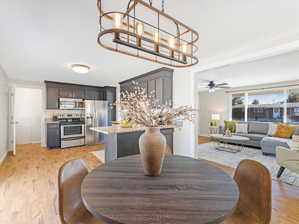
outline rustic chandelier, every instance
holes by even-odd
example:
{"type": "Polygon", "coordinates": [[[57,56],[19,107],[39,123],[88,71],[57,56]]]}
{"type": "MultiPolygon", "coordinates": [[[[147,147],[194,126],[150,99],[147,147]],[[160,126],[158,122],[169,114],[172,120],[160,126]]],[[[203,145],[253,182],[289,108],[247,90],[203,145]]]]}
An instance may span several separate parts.
{"type": "Polygon", "coordinates": [[[193,66],[198,63],[197,52],[199,48],[195,45],[199,39],[198,33],[183,23],[165,13],[164,0],[162,0],[161,10],[153,6],[153,0],[149,0],[149,3],[142,0],[129,0],[127,4],[122,3],[126,1],[112,0],[97,0],[97,5],[100,15],[99,21],[100,25],[100,32],[98,36],[98,41],[99,45],[109,50],[169,66],[181,68],[193,66]],[[106,9],[110,6],[112,9],[106,9]],[[117,3],[112,4],[113,1],[117,3]]]}

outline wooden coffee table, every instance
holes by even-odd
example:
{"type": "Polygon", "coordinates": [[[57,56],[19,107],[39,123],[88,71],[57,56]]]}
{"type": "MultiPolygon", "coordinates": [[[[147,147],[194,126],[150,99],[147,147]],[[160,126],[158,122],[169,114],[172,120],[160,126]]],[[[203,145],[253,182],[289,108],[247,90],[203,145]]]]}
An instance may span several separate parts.
{"type": "Polygon", "coordinates": [[[216,149],[222,151],[230,152],[232,153],[236,153],[241,151],[244,149],[244,145],[250,140],[248,137],[234,135],[230,137],[231,136],[226,136],[222,134],[212,134],[211,137],[216,140],[216,149]]]}

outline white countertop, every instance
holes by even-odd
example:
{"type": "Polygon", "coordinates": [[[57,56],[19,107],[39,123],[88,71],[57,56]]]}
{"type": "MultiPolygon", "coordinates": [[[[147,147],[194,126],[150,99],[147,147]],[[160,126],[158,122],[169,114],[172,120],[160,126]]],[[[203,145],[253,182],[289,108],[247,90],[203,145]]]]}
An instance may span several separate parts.
{"type": "MultiPolygon", "coordinates": [[[[107,134],[127,133],[131,132],[142,131],[143,131],[147,128],[145,127],[137,127],[127,128],[123,128],[118,125],[114,125],[116,126],[106,126],[90,128],[90,130],[92,130],[96,132],[107,134]]],[[[166,126],[162,126],[159,128],[163,129],[172,128],[176,128],[176,126],[174,125],[168,125],[166,126]]]]}

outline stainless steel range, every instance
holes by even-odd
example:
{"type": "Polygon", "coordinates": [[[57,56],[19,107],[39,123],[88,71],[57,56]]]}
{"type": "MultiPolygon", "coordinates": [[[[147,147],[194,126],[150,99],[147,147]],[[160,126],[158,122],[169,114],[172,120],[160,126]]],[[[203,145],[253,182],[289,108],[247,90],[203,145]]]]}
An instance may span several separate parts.
{"type": "Polygon", "coordinates": [[[73,147],[78,146],[85,145],[85,122],[80,118],[65,118],[63,119],[59,119],[60,123],[60,128],[61,144],[61,148],[73,147]]]}

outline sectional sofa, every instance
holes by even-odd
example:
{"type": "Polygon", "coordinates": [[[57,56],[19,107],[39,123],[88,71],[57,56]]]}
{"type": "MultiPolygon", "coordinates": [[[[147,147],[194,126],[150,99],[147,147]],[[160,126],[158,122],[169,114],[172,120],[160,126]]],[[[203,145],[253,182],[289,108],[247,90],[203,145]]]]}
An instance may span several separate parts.
{"type": "MultiPolygon", "coordinates": [[[[270,123],[262,122],[243,122],[241,123],[246,123],[248,124],[248,128],[247,133],[233,133],[236,135],[248,137],[250,140],[245,145],[260,148],[265,155],[276,155],[276,147],[279,146],[287,148],[290,148],[292,140],[290,139],[280,138],[272,136],[268,136],[269,124],[270,123]]],[[[299,126],[295,128],[298,130],[299,126]]]]}

